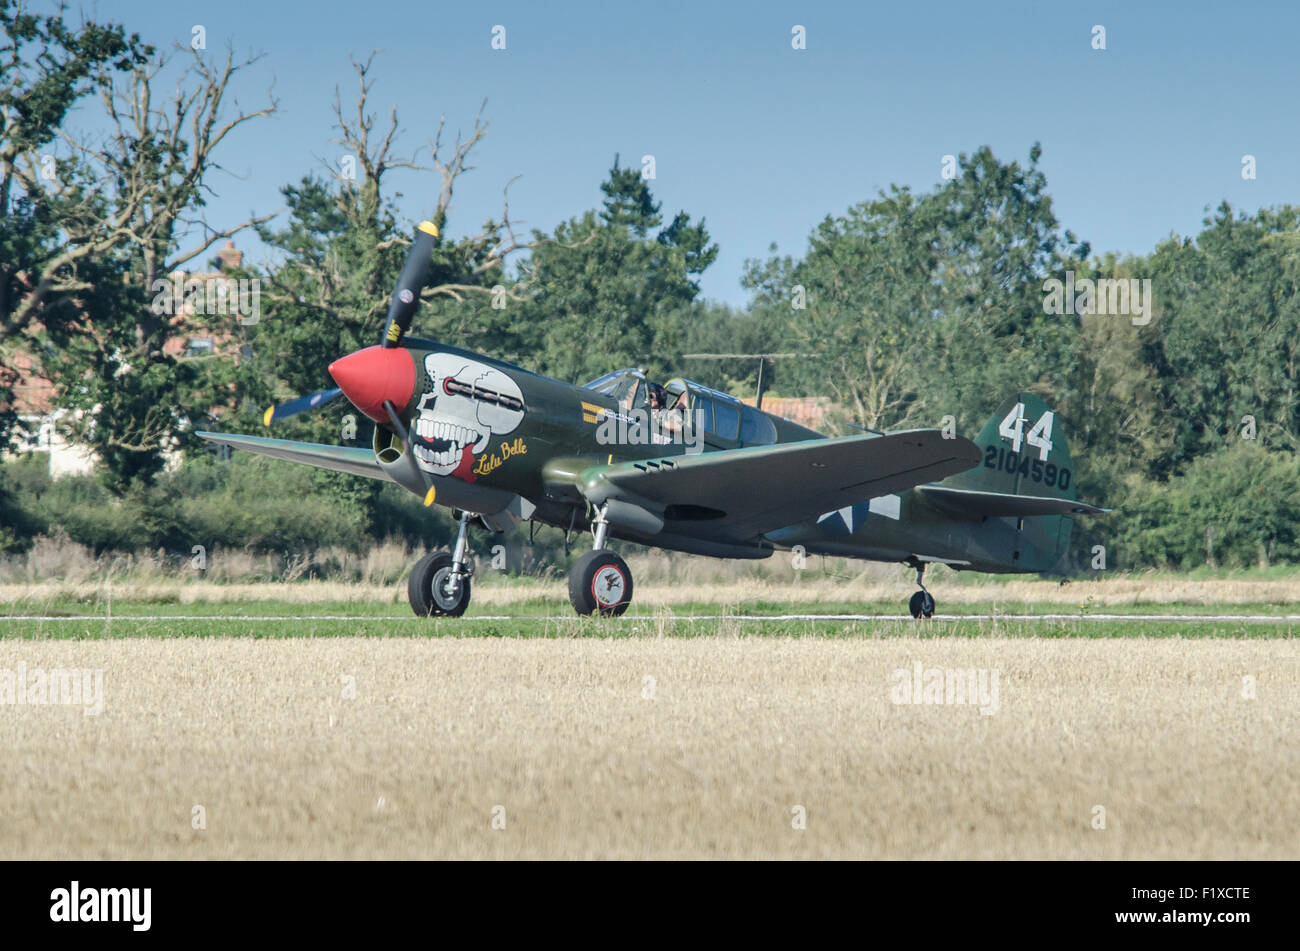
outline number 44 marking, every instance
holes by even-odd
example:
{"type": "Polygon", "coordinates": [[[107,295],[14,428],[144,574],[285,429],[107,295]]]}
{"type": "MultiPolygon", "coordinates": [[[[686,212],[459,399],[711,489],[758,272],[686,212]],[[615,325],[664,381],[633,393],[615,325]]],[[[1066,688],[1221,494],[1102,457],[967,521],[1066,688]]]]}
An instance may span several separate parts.
{"type": "Polygon", "coordinates": [[[1054,415],[1052,411],[1045,412],[1031,428],[1026,436],[1023,432],[1023,424],[1027,421],[1023,416],[1025,407],[1023,403],[1017,403],[999,426],[999,435],[1012,441],[1012,451],[1019,452],[1023,441],[1039,450],[1039,459],[1045,462],[1052,447],[1051,437],[1054,415]]]}

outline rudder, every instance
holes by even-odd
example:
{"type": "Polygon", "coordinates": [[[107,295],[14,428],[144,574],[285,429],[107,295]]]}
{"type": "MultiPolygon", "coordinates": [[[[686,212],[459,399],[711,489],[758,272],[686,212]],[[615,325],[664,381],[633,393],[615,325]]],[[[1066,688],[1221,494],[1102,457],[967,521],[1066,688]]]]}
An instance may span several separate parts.
{"type": "MultiPolygon", "coordinates": [[[[975,441],[982,451],[981,462],[973,468],[945,479],[941,484],[952,488],[1017,495],[1060,498],[1073,498],[1074,474],[1063,423],[1038,395],[1021,392],[1007,399],[981,430],[975,441]]],[[[1071,516],[1027,516],[1005,520],[1015,525],[1017,541],[1010,555],[1020,571],[1047,571],[1058,565],[1068,549],[1073,520],[1071,516]]]]}

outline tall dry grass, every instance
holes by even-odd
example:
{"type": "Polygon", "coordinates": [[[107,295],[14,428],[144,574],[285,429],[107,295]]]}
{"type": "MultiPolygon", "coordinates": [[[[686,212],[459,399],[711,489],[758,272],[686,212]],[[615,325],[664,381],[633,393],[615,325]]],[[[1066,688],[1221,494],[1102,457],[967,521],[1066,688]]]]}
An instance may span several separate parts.
{"type": "Polygon", "coordinates": [[[27,553],[0,556],[0,584],[132,582],[137,583],[187,583],[198,581],[220,584],[293,582],[302,579],[323,578],[344,583],[391,584],[401,579],[422,553],[397,540],[385,540],[357,553],[341,547],[327,547],[296,554],[256,554],[247,550],[216,547],[202,551],[201,566],[195,562],[198,553],[182,554],[162,552],[125,553],[109,552],[97,556],[87,547],[63,537],[40,536],[27,553]]]}
{"type": "MultiPolygon", "coordinates": [[[[206,552],[206,569],[198,572],[190,559],[163,553],[132,555],[94,553],[67,540],[40,539],[27,555],[0,557],[0,604],[43,603],[69,598],[81,601],[132,600],[160,603],[232,602],[274,600],[297,603],[348,602],[404,603],[406,573],[424,552],[397,541],[380,543],[359,554],[335,547],[288,558],[219,548],[206,552]]],[[[636,603],[657,608],[702,602],[738,608],[759,602],[796,605],[896,602],[901,606],[915,589],[913,570],[899,565],[813,557],[798,571],[787,553],[760,561],[719,560],[665,552],[645,552],[626,555],[636,584],[636,603]]],[[[1208,577],[1156,571],[1079,577],[1066,584],[1028,576],[971,574],[936,566],[927,572],[927,583],[942,605],[1040,604],[1070,609],[1169,604],[1214,605],[1300,603],[1300,571],[1240,572],[1208,577]]],[[[564,599],[564,574],[558,565],[526,577],[493,570],[487,542],[479,538],[474,596],[476,604],[505,607],[542,596],[564,599]]],[[[519,545],[519,538],[508,535],[504,541],[519,545]]]]}

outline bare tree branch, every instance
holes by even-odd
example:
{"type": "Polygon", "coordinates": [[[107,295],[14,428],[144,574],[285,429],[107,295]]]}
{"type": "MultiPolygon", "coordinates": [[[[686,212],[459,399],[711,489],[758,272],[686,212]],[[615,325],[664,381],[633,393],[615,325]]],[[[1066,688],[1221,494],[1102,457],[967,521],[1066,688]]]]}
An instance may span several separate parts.
{"type": "MultiPolygon", "coordinates": [[[[223,60],[210,62],[197,50],[177,46],[193,59],[180,77],[167,105],[154,106],[155,85],[172,58],[161,53],[120,81],[106,67],[99,76],[100,100],[111,130],[100,143],[61,129],[61,141],[104,186],[81,197],[60,217],[65,239],[61,250],[40,265],[29,277],[32,289],[9,314],[0,315],[0,330],[9,333],[31,321],[52,295],[87,289],[76,277],[76,263],[130,247],[141,256],[143,287],[204,253],[213,243],[269,220],[275,214],[251,217],[235,226],[214,231],[203,224],[204,237],[186,251],[173,250],[189,210],[196,206],[204,192],[211,192],[207,174],[222,167],[216,162],[216,151],[232,132],[248,123],[275,114],[279,104],[270,92],[265,106],[247,112],[228,94],[232,78],[261,58],[255,54],[237,63],[229,47],[223,60]],[[224,107],[229,98],[236,108],[229,116],[224,107]]],[[[68,201],[70,183],[44,181],[38,173],[34,154],[10,165],[27,193],[46,201],[68,201]]]]}

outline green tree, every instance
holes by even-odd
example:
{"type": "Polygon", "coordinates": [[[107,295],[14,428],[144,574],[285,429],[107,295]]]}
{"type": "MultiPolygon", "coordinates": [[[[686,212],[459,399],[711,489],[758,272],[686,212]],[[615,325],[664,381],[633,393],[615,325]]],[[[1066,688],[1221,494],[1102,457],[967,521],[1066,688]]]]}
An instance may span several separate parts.
{"type": "Polygon", "coordinates": [[[1027,165],[999,162],[987,146],[959,157],[957,176],[926,195],[895,185],[837,218],[828,217],[813,231],[808,252],[800,259],[776,257],[749,265],[745,283],[754,293],[751,309],[772,318],[782,315],[798,348],[818,355],[789,370],[808,395],[832,395],[855,421],[872,428],[938,423],[945,414],[955,416],[962,431],[976,432],[992,409],[1010,393],[1027,386],[1055,399],[1068,381],[1078,321],[1045,315],[1042,305],[1044,277],[1087,254],[1087,247],[1058,225],[1038,162],[1042,150],[1034,144],[1027,165]]]}
{"type": "Polygon", "coordinates": [[[1237,214],[1224,202],[1195,239],[1172,238],[1162,243],[1148,261],[1157,310],[1152,361],[1156,368],[1173,431],[1171,445],[1159,461],[1162,471],[1176,471],[1202,454],[1233,445],[1253,422],[1256,436],[1265,444],[1296,451],[1300,434],[1300,293],[1300,210],[1290,206],[1262,210],[1253,216],[1237,214]]]}
{"type": "MultiPolygon", "coordinates": [[[[163,465],[165,451],[187,444],[190,424],[223,398],[208,362],[189,362],[168,343],[188,336],[197,320],[212,329],[206,307],[193,317],[170,290],[169,276],[203,257],[215,243],[270,216],[216,230],[202,219],[220,144],[238,127],[274,112],[274,101],[253,112],[225,108],[231,79],[253,60],[236,63],[231,53],[214,62],[185,47],[186,66],[175,75],[170,57],[121,38],[120,30],[100,45],[128,51],[110,62],[100,58],[91,72],[110,132],[96,138],[67,127],[58,130],[66,152],[52,163],[54,174],[25,184],[40,190],[38,201],[56,211],[59,253],[26,272],[31,290],[5,319],[24,328],[27,349],[41,357],[41,371],[55,382],[59,404],[74,411],[60,423],[68,433],[97,452],[103,481],[119,495],[136,479],[148,483],[163,465]],[[169,97],[161,87],[176,83],[169,97]]],[[[67,111],[50,113],[63,122],[67,111]]]]}
{"type": "Polygon", "coordinates": [[[1204,565],[1238,567],[1300,561],[1300,461],[1291,453],[1266,449],[1254,442],[1239,442],[1231,447],[1201,456],[1168,482],[1135,485],[1116,514],[1116,548],[1119,562],[1127,567],[1162,566],[1189,568],[1204,565]]]}
{"type": "Polygon", "coordinates": [[[687,213],[680,211],[666,227],[647,181],[637,170],[620,167],[617,157],[606,181],[600,186],[605,196],[602,207],[561,223],[549,240],[539,232],[528,266],[533,278],[531,298],[519,308],[520,349],[531,354],[529,366],[560,379],[583,382],[619,366],[641,365],[657,375],[676,370],[682,351],[683,332],[699,292],[698,276],[716,259],[718,248],[710,240],[704,220],[695,224],[687,213]]]}
{"type": "Polygon", "coordinates": [[[43,307],[86,288],[79,266],[122,245],[122,235],[101,226],[105,210],[86,162],[55,147],[71,108],[94,91],[105,89],[114,75],[130,71],[154,52],[135,34],[128,34],[120,24],[87,21],[75,28],[64,21],[64,9],[48,15],[32,14],[22,2],[0,0],[0,23],[6,43],[0,51],[0,451],[7,446],[13,422],[13,386],[18,376],[14,357],[35,350],[43,307]]]}
{"type": "Polygon", "coordinates": [[[937,265],[933,237],[937,224],[933,206],[915,197],[908,189],[895,187],[873,200],[854,206],[842,217],[824,219],[811,235],[809,251],[801,261],[775,257],[764,263],[750,262],[744,283],[756,294],[752,310],[770,321],[783,319],[789,332],[788,350],[814,354],[791,364],[791,378],[808,393],[831,395],[852,420],[871,428],[905,425],[924,405],[918,364],[934,341],[934,315],[939,295],[932,276],[937,265]]]}
{"type": "MultiPolygon", "coordinates": [[[[1095,313],[1080,315],[1073,376],[1055,405],[1069,416],[1068,433],[1078,497],[1106,507],[1127,510],[1126,501],[1133,492],[1141,496],[1159,475],[1157,461],[1171,445],[1170,408],[1165,405],[1157,373],[1149,358],[1156,336],[1156,324],[1135,325],[1131,316],[1095,313]]],[[[1119,258],[1111,254],[1087,264],[1074,263],[1076,280],[1141,279],[1150,275],[1145,258],[1119,258]]],[[[1085,552],[1097,543],[1114,549],[1118,519],[1112,517],[1077,520],[1071,541],[1076,552],[1085,552]]]]}
{"type": "MultiPolygon", "coordinates": [[[[759,358],[750,356],[715,359],[691,359],[689,354],[785,354],[791,346],[783,325],[766,313],[751,309],[739,310],[726,304],[710,301],[696,301],[686,313],[683,348],[685,355],[676,373],[743,398],[754,396],[757,390],[759,358]]],[[[784,359],[774,360],[764,360],[763,379],[764,393],[777,395],[787,378],[784,359]]]]}
{"type": "Polygon", "coordinates": [[[958,174],[942,186],[932,199],[939,209],[938,266],[933,277],[942,291],[934,350],[928,363],[931,413],[954,414],[962,433],[976,433],[999,402],[1022,388],[1046,397],[1074,429],[1069,384],[1078,349],[1078,324],[1076,316],[1047,314],[1044,308],[1044,280],[1060,276],[1088,256],[1089,246],[1061,227],[1053,209],[1045,177],[1038,166],[1042,148],[1036,143],[1030,148],[1028,165],[998,162],[987,145],[958,158],[958,174]]]}

